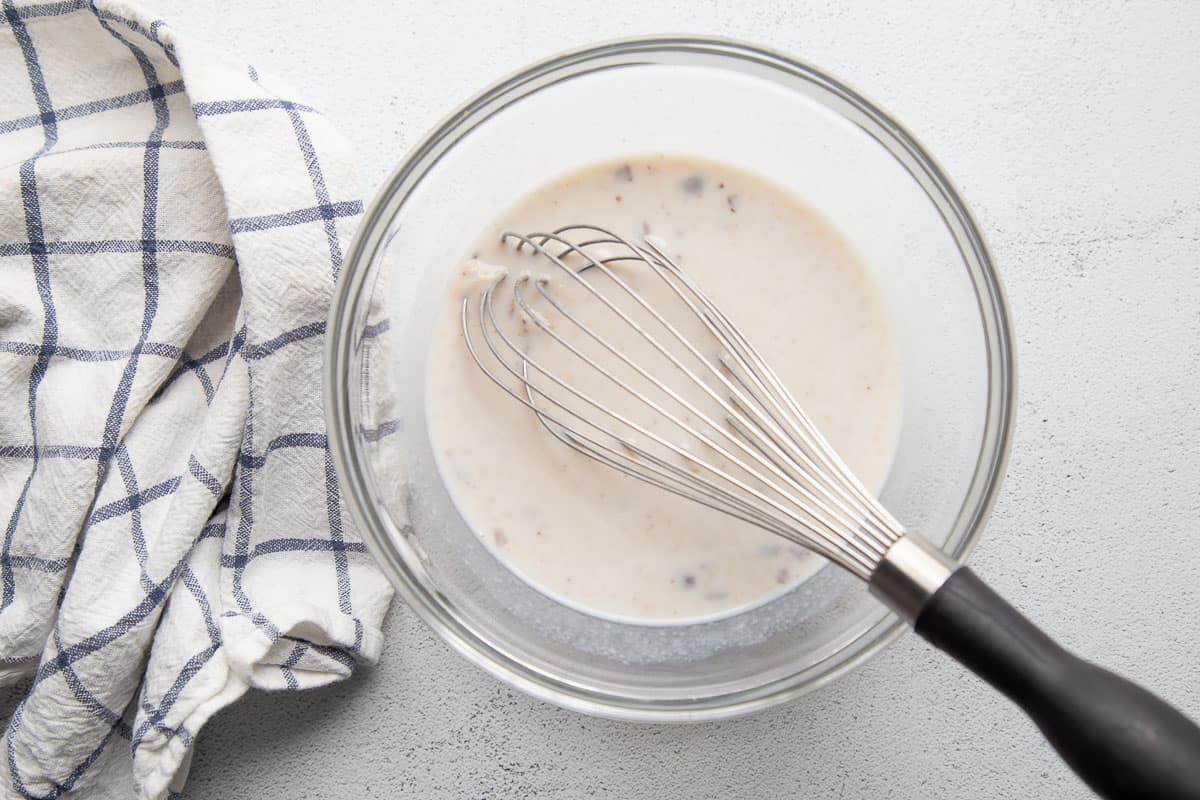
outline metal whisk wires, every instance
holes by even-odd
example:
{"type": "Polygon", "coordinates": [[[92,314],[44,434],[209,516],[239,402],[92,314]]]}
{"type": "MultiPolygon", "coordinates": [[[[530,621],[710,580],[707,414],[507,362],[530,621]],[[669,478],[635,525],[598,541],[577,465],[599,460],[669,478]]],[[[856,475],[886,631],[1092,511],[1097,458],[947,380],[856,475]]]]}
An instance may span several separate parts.
{"type": "Polygon", "coordinates": [[[653,238],[638,244],[598,226],[573,225],[547,233],[503,235],[517,250],[553,266],[553,277],[497,273],[474,300],[466,296],[461,305],[462,332],[471,358],[508,395],[531,409],[548,432],[573,450],[622,473],[763,528],[822,555],[866,581],[904,529],[871,495],[828,443],[758,351],[653,238]],[[504,287],[512,291],[507,307],[497,308],[504,287]]]}

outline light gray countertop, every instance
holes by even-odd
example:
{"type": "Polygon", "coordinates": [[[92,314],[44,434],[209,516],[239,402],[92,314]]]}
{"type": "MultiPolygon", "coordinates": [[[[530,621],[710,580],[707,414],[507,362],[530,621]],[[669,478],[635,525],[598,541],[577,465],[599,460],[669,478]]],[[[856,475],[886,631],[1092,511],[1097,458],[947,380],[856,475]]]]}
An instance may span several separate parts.
{"type": "MultiPolygon", "coordinates": [[[[286,79],[332,118],[358,146],[368,194],[427,129],[476,90],[535,58],[587,42],[627,35],[687,31],[746,39],[788,51],[843,78],[904,122],[939,158],[974,208],[1007,284],[1018,340],[1020,384],[1018,424],[1009,472],[988,530],[972,561],[977,570],[1067,645],[1137,679],[1200,718],[1200,120],[1200,4],[1091,2],[1029,4],[845,3],[550,0],[319,3],[293,0],[240,0],[235,4],[160,0],[162,17],[286,79]]],[[[200,734],[186,795],[193,798],[546,797],[1082,798],[1088,794],[1017,710],[913,636],[907,636],[863,668],[798,702],[740,721],[687,727],[638,727],[590,719],[527,699],[464,663],[398,603],[388,616],[383,662],[339,685],[298,695],[253,694],[215,717],[200,734]]]]}

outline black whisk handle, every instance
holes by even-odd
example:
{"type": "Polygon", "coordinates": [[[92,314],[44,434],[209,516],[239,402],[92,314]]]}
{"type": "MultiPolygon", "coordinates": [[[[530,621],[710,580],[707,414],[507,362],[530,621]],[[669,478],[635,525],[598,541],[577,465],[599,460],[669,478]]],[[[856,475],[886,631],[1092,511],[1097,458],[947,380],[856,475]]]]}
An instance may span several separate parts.
{"type": "Polygon", "coordinates": [[[1067,652],[992,590],[968,568],[960,567],[933,593],[914,620],[914,630],[1013,700],[1029,715],[1070,767],[1099,795],[1110,800],[1200,800],[1200,727],[1166,702],[1136,684],[1067,652]]]}

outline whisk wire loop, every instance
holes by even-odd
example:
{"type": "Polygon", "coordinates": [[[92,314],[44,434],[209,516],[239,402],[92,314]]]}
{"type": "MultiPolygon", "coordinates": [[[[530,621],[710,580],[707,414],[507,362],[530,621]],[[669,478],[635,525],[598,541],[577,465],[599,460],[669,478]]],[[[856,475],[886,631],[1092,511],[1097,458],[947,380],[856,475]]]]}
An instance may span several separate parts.
{"type": "Polygon", "coordinates": [[[866,580],[904,530],[868,492],[817,429],[759,352],[654,239],[642,246],[599,226],[574,225],[541,234],[505,233],[504,240],[549,262],[584,298],[573,306],[555,291],[555,279],[499,274],[478,294],[476,314],[471,313],[471,297],[462,299],[461,326],[468,353],[487,377],[508,395],[532,410],[543,427],[558,441],[604,466],[779,535],[831,559],[866,580]],[[557,360],[540,358],[524,334],[509,334],[495,312],[496,292],[507,282],[512,288],[512,308],[564,357],[625,399],[618,408],[574,377],[574,369],[556,369],[557,360]],[[630,355],[611,336],[613,329],[590,321],[575,309],[582,304],[591,315],[599,309],[608,324],[633,333],[653,365],[630,355]],[[668,308],[660,308],[633,285],[652,276],[669,287],[668,308]],[[680,329],[686,319],[700,322],[697,342],[680,329]],[[566,323],[561,334],[534,302],[566,323]],[[660,372],[685,380],[679,389],[660,372]]]}

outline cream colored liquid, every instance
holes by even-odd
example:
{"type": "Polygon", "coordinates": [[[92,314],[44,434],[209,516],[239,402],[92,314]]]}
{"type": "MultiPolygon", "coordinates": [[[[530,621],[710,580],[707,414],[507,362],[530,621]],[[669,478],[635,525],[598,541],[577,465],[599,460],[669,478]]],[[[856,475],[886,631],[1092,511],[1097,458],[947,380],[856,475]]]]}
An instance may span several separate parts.
{"type": "MultiPolygon", "coordinates": [[[[677,157],[655,156],[601,165],[572,174],[541,189],[503,214],[480,238],[470,256],[489,263],[550,273],[554,270],[500,242],[502,231],[544,231],[584,221],[604,226],[636,239],[650,232],[763,354],[837,451],[870,488],[881,486],[896,446],[901,400],[898,358],[881,297],[854,251],[821,217],[769,182],[726,166],[677,157]]],[[[460,326],[461,300],[480,291],[479,264],[470,264],[450,285],[431,349],[427,399],[430,434],[443,477],[461,511],[485,542],[519,575],[558,598],[602,615],[665,621],[713,615],[759,601],[798,583],[820,566],[822,560],[772,534],[611,471],[552,439],[530,411],[501,393],[469,359],[460,326]]]]}

